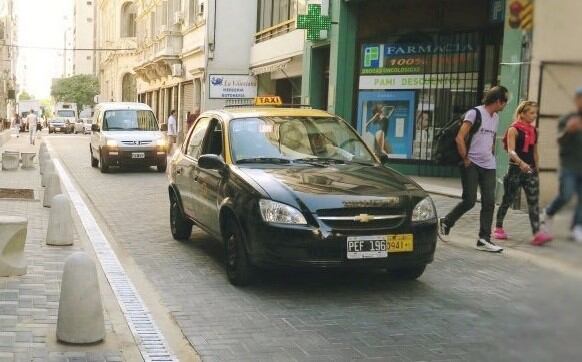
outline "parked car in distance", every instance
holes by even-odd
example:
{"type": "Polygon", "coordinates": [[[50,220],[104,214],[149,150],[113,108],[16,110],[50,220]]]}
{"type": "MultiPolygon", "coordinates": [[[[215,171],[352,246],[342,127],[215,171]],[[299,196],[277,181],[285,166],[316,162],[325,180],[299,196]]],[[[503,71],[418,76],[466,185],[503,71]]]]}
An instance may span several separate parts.
{"type": "Polygon", "coordinates": [[[422,275],[427,264],[433,261],[437,235],[437,213],[431,197],[413,180],[382,164],[352,127],[339,118],[321,110],[284,108],[230,108],[205,112],[195,122],[181,148],[175,152],[169,167],[170,230],[176,240],[190,239],[193,224],[197,225],[224,245],[226,274],[232,285],[250,284],[254,275],[262,270],[277,267],[312,268],[375,268],[387,270],[390,276],[402,279],[415,279],[422,275]]]}
{"type": "Polygon", "coordinates": [[[118,102],[99,103],[95,108],[94,122],[91,127],[90,156],[92,167],[99,167],[102,173],[108,173],[111,166],[127,166],[131,165],[156,166],[159,172],[165,172],[167,165],[168,143],[160,129],[159,123],[150,107],[142,103],[118,102]]]}

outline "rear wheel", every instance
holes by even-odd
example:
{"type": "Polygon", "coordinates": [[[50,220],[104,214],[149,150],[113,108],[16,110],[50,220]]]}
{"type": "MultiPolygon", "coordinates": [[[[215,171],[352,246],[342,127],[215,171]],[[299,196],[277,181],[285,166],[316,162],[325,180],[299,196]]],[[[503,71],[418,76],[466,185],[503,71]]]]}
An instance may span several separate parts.
{"type": "Polygon", "coordinates": [[[243,233],[238,224],[235,220],[228,220],[225,229],[224,235],[226,271],[229,282],[236,286],[245,286],[251,284],[254,278],[255,270],[248,258],[245,243],[245,238],[243,233]]]}
{"type": "Polygon", "coordinates": [[[109,171],[109,165],[107,159],[103,156],[103,152],[101,150],[100,154],[100,158],[99,163],[101,173],[108,173],[109,171]]]}
{"type": "Polygon", "coordinates": [[[170,209],[170,216],[171,232],[174,239],[182,241],[190,238],[192,231],[193,226],[191,221],[186,219],[183,215],[178,203],[176,196],[172,195],[170,201],[171,202],[170,209]]]}
{"type": "Polygon", "coordinates": [[[421,276],[424,272],[426,268],[426,265],[417,266],[397,269],[392,270],[388,270],[389,275],[393,278],[399,280],[415,280],[421,276]]]}

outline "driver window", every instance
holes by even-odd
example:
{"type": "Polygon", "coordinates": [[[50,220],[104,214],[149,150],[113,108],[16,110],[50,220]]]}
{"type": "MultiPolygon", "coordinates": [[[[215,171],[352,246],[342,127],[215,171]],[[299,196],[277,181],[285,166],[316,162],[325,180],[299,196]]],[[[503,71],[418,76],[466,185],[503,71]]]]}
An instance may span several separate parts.
{"type": "Polygon", "coordinates": [[[202,143],[210,122],[209,118],[202,118],[195,124],[190,137],[187,150],[187,155],[195,159],[197,159],[200,154],[202,143]]]}
{"type": "Polygon", "coordinates": [[[202,154],[212,154],[222,156],[223,150],[223,138],[222,127],[221,123],[216,119],[212,119],[210,126],[210,130],[207,135],[204,145],[202,154]]]}

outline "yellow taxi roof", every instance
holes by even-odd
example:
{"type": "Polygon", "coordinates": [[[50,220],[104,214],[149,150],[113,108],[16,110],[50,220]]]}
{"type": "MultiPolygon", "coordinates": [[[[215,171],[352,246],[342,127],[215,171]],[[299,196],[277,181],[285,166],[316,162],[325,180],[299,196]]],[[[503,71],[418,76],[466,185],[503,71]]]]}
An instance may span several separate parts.
{"type": "Polygon", "coordinates": [[[332,117],[332,115],[322,110],[307,108],[296,108],[274,107],[262,107],[258,106],[256,107],[252,107],[228,108],[217,111],[210,111],[207,113],[218,113],[222,115],[225,120],[240,118],[261,117],[282,117],[286,116],[307,117],[332,117]]]}

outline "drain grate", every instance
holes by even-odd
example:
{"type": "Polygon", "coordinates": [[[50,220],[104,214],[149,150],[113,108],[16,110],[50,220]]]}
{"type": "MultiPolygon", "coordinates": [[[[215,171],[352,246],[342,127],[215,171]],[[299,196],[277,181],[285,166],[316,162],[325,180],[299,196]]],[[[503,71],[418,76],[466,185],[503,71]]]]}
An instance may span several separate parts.
{"type": "Polygon", "coordinates": [[[54,165],[60,176],[62,183],[70,198],[72,205],[77,211],[104,272],[111,286],[137,344],[144,361],[178,361],[169,348],[163,335],[156,325],[154,320],[125,271],[91,212],[74,186],[69,176],[64,169],[59,160],[54,160],[54,165]]]}
{"type": "Polygon", "coordinates": [[[0,188],[0,199],[17,199],[34,200],[34,191],[31,189],[22,189],[4,188],[0,188]]]}

